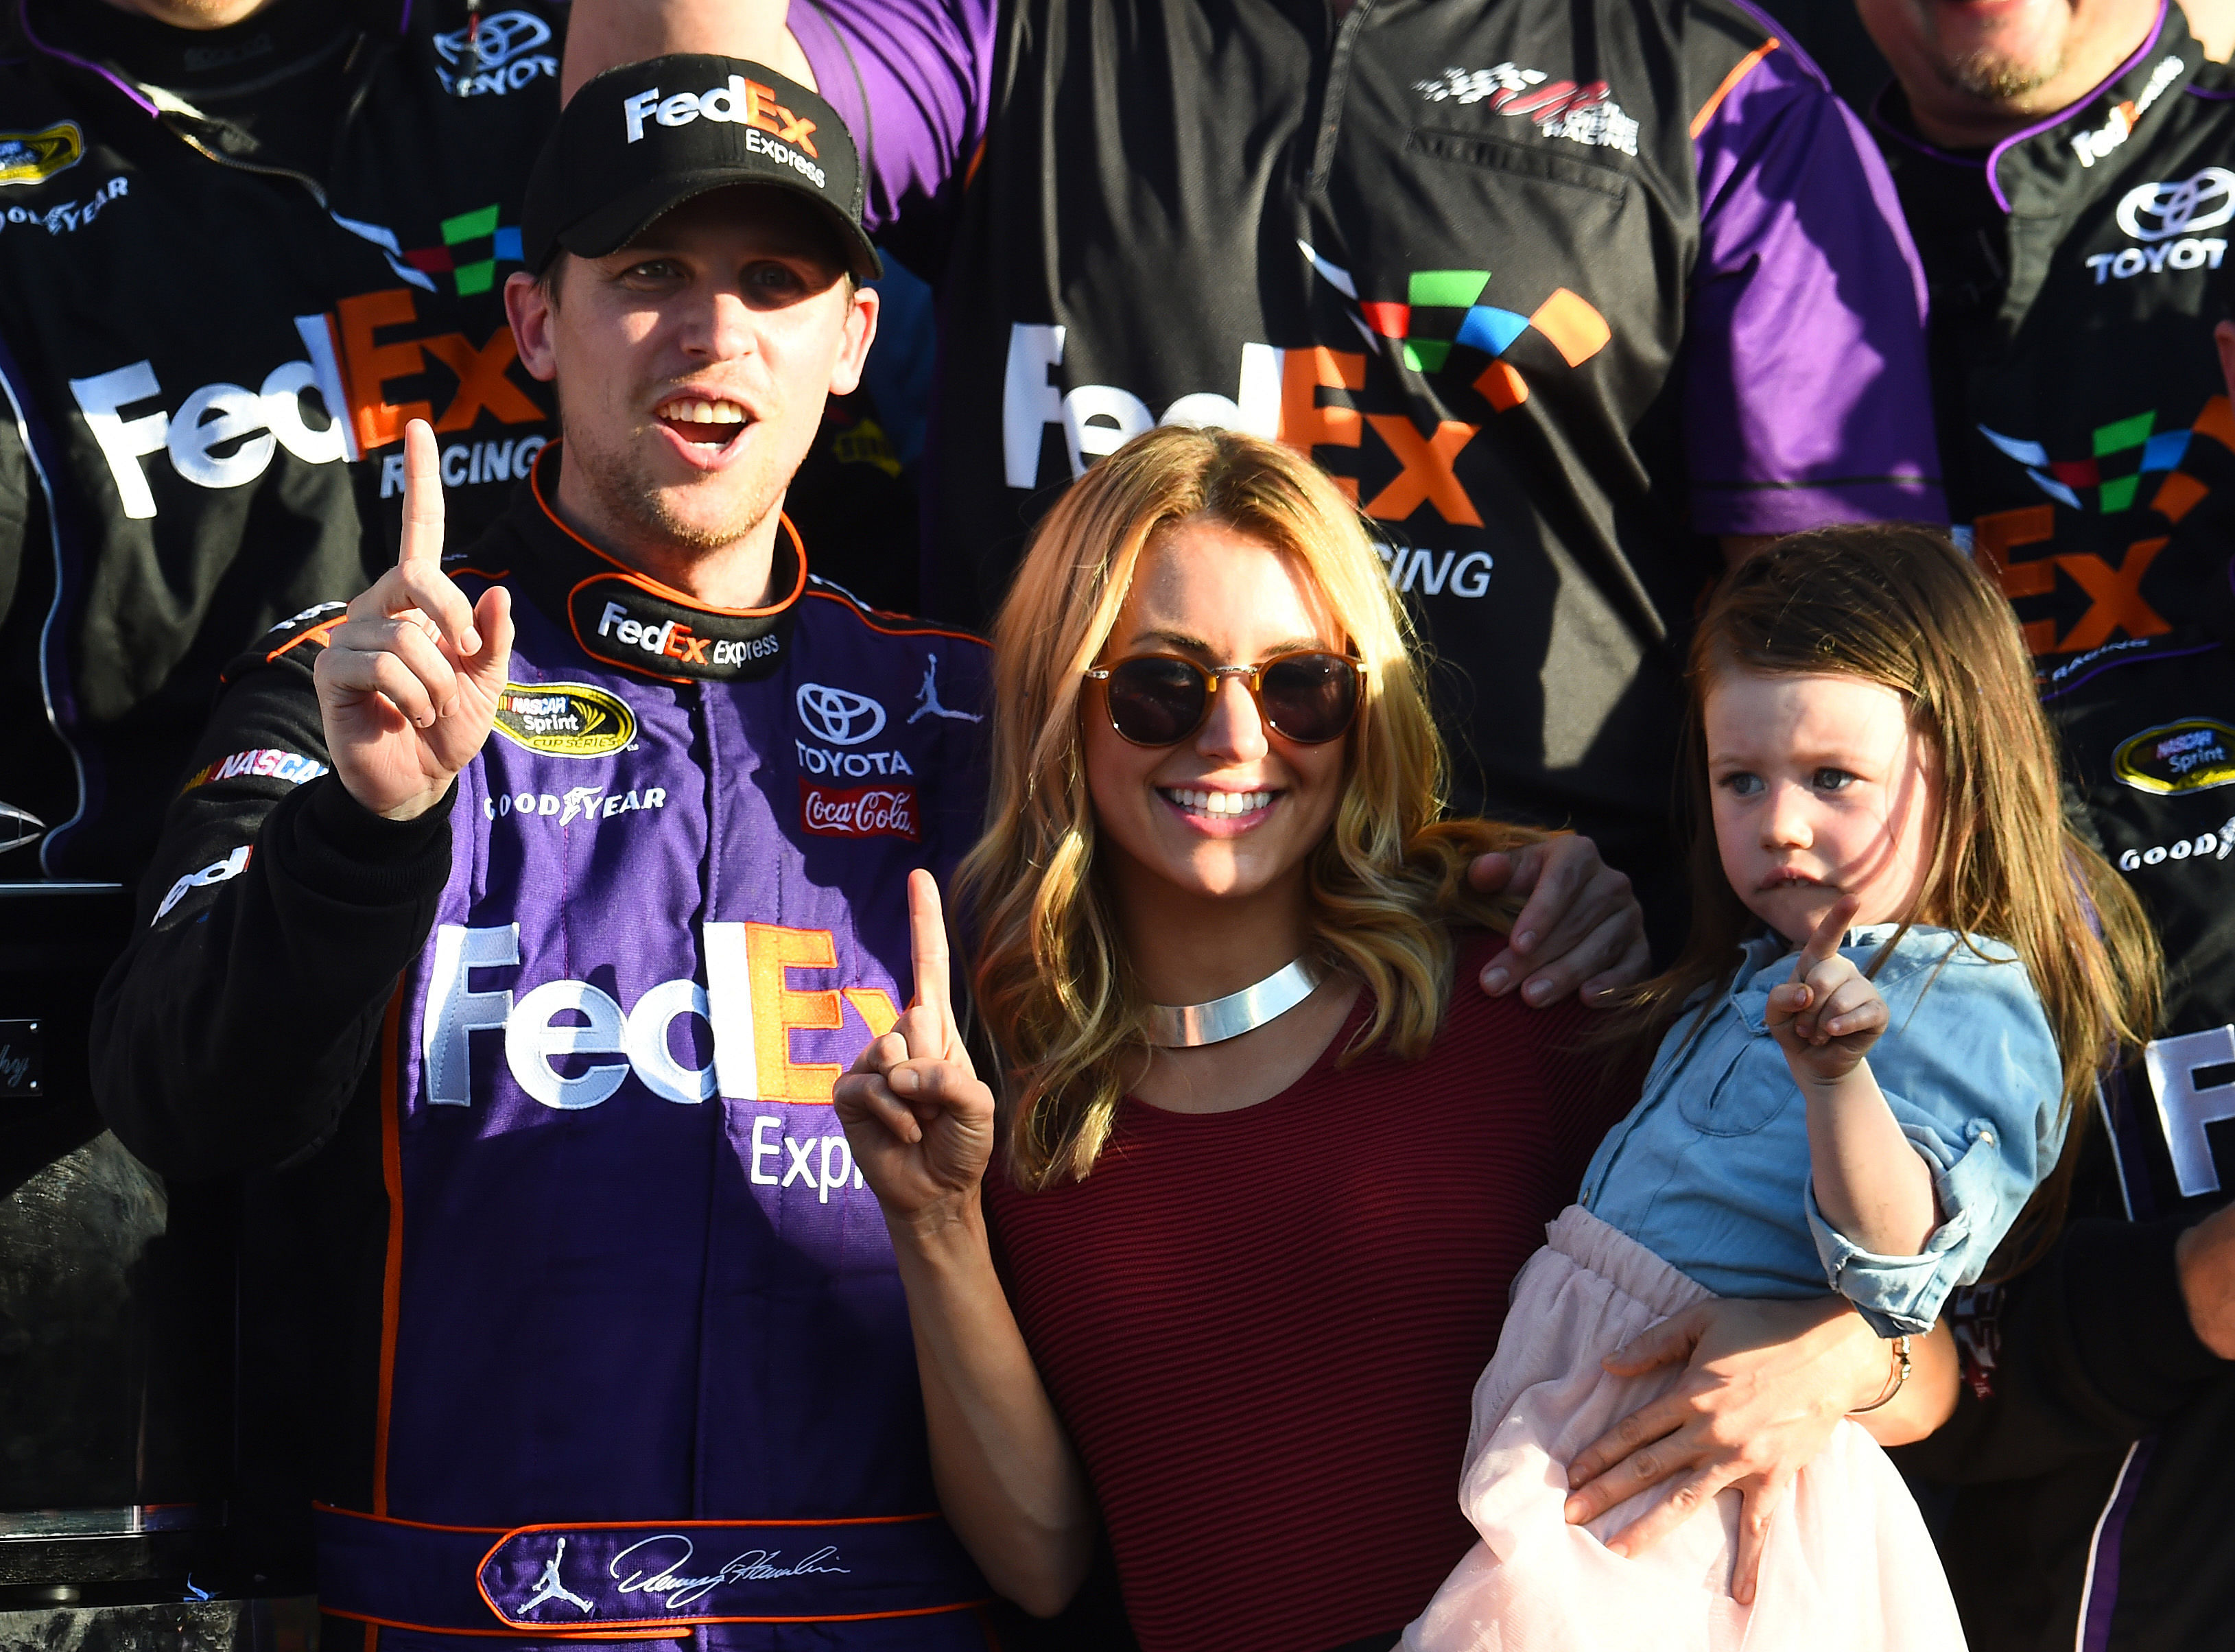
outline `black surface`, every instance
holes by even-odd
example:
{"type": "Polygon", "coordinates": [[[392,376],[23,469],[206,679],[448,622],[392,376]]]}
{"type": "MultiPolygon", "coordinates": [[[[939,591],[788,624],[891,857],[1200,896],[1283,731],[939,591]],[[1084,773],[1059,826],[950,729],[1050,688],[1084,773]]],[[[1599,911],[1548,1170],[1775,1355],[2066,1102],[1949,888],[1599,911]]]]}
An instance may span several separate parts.
{"type": "Polygon", "coordinates": [[[305,1598],[244,1598],[55,1605],[29,1603],[0,1589],[0,1652],[317,1652],[318,1626],[314,1603],[305,1598]]]}
{"type": "MultiPolygon", "coordinates": [[[[38,1022],[42,1089],[36,1096],[0,1098],[0,1511],[117,1510],[147,1504],[203,1504],[213,1523],[224,1500],[230,1443],[231,1202],[218,1190],[195,1190],[177,1198],[103,1129],[88,1091],[87,1048],[93,992],[132,922],[129,895],[118,889],[0,884],[0,1022],[38,1022]]],[[[161,1533],[120,1537],[0,1541],[0,1584],[92,1582],[185,1572],[207,1541],[207,1533],[161,1533]]]]}
{"type": "Polygon", "coordinates": [[[1762,10],[1777,22],[1792,41],[1819,64],[1838,94],[1858,113],[1866,113],[1872,100],[1892,76],[1889,67],[1863,27],[1853,0],[1759,0],[1762,10]]]}
{"type": "MultiPolygon", "coordinates": [[[[87,1600],[117,1592],[144,1599],[154,1582],[162,1581],[172,1597],[184,1591],[184,1580],[197,1577],[206,1583],[220,1577],[224,1559],[220,1550],[226,1533],[214,1525],[206,1530],[155,1532],[110,1537],[15,1538],[0,1541],[0,1614],[20,1606],[55,1586],[63,1586],[87,1600]]],[[[221,1514],[221,1508],[209,1511],[213,1520],[221,1514]]],[[[8,1642],[0,1638],[0,1652],[4,1652],[8,1642]]]]}

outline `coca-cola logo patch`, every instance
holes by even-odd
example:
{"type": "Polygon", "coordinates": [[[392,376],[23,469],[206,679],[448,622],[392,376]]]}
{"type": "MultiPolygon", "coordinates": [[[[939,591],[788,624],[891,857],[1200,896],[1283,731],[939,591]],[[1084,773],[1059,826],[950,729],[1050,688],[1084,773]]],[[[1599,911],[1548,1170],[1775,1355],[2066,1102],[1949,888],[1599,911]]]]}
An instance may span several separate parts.
{"type": "Polygon", "coordinates": [[[915,789],[911,786],[875,785],[848,788],[835,787],[803,777],[800,781],[803,828],[812,834],[846,837],[887,836],[916,842],[920,836],[915,789]]]}

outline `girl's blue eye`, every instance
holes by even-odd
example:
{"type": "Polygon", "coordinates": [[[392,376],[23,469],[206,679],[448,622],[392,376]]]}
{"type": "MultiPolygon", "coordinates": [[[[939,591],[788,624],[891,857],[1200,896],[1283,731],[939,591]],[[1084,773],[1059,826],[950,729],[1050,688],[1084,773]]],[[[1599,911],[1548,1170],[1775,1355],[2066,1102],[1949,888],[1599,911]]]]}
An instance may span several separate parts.
{"type": "Polygon", "coordinates": [[[1735,795],[1742,797],[1758,795],[1764,788],[1764,783],[1759,776],[1747,772],[1738,772],[1726,777],[1721,783],[1735,795]]]}
{"type": "Polygon", "coordinates": [[[1848,771],[1834,768],[1826,767],[1816,770],[1812,783],[1819,790],[1835,791],[1845,789],[1857,777],[1848,771]]]}

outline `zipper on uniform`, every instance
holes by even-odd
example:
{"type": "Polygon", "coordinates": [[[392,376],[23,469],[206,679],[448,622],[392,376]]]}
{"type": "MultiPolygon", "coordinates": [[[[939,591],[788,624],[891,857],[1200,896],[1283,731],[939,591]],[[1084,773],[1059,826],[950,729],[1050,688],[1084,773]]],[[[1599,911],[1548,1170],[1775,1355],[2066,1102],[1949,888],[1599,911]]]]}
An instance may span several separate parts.
{"type": "Polygon", "coordinates": [[[305,187],[322,211],[331,212],[323,185],[308,174],[292,168],[246,162],[223,154],[212,148],[193,133],[166,119],[165,125],[188,147],[216,164],[250,174],[292,180],[305,187]]]}
{"type": "MultiPolygon", "coordinates": [[[[308,174],[292,167],[243,161],[219,151],[184,124],[187,117],[180,109],[162,108],[165,98],[175,104],[184,102],[174,94],[150,86],[139,86],[141,95],[157,102],[163,127],[199,154],[218,165],[252,174],[293,180],[305,188],[322,212],[332,213],[329,197],[322,183],[308,174]]],[[[334,134],[338,150],[344,132],[360,111],[372,79],[369,63],[364,73],[357,75],[334,134]]],[[[342,73],[348,77],[364,50],[367,39],[361,32],[348,49],[342,73]]],[[[193,118],[205,127],[220,128],[225,123],[193,110],[193,118]]]]}
{"type": "Polygon", "coordinates": [[[1314,195],[1323,192],[1331,172],[1349,69],[1355,49],[1355,43],[1373,7],[1373,0],[1357,0],[1339,23],[1322,91],[1309,183],[1309,193],[1314,195]]]}

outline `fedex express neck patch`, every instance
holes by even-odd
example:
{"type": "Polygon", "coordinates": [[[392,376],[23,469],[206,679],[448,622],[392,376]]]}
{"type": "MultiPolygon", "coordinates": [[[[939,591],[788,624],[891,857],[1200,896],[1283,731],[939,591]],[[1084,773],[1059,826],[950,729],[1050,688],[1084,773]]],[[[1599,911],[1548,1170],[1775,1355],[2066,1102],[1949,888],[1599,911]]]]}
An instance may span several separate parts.
{"type": "Polygon", "coordinates": [[[2113,770],[2120,782],[2139,790],[2160,795],[2195,792],[2235,783],[2235,729],[2212,718],[2192,718],[2142,731],[2121,742],[2114,753],[2113,770]]]}
{"type": "Polygon", "coordinates": [[[783,654],[794,617],[789,606],[770,613],[737,614],[698,608],[665,599],[622,574],[593,575],[568,593],[566,613],[576,639],[586,652],[604,663],[659,678],[729,680],[759,678],[772,672],[783,654]]]}
{"type": "Polygon", "coordinates": [[[806,558],[789,521],[781,521],[769,580],[773,600],[764,608],[731,609],[699,606],[594,551],[558,521],[543,498],[540,474],[560,445],[555,442],[540,453],[531,477],[531,497],[518,502],[498,528],[516,533],[525,555],[502,555],[522,588],[547,614],[563,618],[579,646],[594,660],[634,673],[666,681],[759,679],[774,672],[783,659],[807,581],[806,558]]]}

